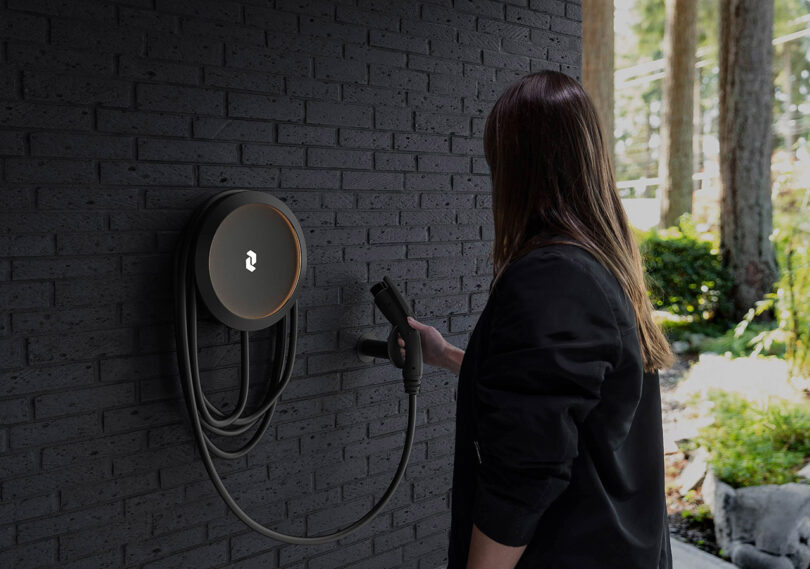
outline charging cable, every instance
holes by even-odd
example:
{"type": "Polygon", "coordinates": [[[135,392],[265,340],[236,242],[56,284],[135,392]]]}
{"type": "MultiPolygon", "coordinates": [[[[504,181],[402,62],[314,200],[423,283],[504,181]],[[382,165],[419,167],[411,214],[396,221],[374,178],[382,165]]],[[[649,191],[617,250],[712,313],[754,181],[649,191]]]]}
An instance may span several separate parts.
{"type": "Polygon", "coordinates": [[[216,407],[203,392],[199,370],[197,336],[197,290],[192,254],[200,223],[208,209],[222,198],[242,190],[231,190],[213,196],[197,211],[183,233],[175,251],[174,266],[175,318],[177,352],[182,386],[195,437],[205,467],[215,487],[232,512],[253,530],[279,541],[293,544],[310,545],[326,543],[343,538],[370,522],[389,501],[404,475],[415,437],[418,382],[415,389],[406,387],[409,404],[406,438],[398,469],[385,493],[369,512],[343,530],[319,536],[292,536],[272,530],[257,522],[241,509],[225,486],[215,467],[212,455],[225,459],[234,459],[244,456],[259,443],[272,418],[278,399],[291,378],[296,352],[298,313],[297,301],[291,304],[289,311],[275,324],[275,349],[272,372],[265,395],[260,405],[252,412],[246,411],[249,388],[249,331],[241,331],[241,365],[239,398],[235,409],[228,414],[216,407]],[[242,446],[235,450],[224,450],[211,440],[207,432],[224,437],[242,436],[254,427],[254,432],[242,446]]]}

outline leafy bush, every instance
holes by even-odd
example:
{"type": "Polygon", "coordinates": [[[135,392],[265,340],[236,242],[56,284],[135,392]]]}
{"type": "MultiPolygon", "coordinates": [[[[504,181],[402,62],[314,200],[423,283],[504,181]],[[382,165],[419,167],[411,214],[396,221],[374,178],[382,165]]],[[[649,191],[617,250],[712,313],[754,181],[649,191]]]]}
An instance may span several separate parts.
{"type": "Polygon", "coordinates": [[[701,428],[697,442],[706,447],[710,455],[709,461],[717,477],[735,488],[763,484],[781,484],[799,480],[796,474],[810,456],[810,403],[791,403],[783,400],[773,399],[766,406],[755,404],[736,394],[711,389],[708,396],[714,404],[712,411],[715,420],[713,424],[701,428]]]}
{"type": "Polygon", "coordinates": [[[774,286],[775,292],[769,293],[751,309],[740,326],[745,326],[745,321],[750,322],[764,310],[773,310],[779,324],[774,330],[763,333],[756,338],[758,347],[765,347],[775,340],[786,343],[786,357],[791,365],[791,376],[810,375],[810,246],[810,212],[807,205],[810,200],[810,189],[803,192],[793,192],[781,200],[775,216],[777,226],[773,238],[780,275],[774,286]]]}
{"type": "Polygon", "coordinates": [[[648,292],[654,307],[677,315],[688,316],[691,324],[702,324],[703,331],[691,325],[690,331],[708,333],[728,329],[729,322],[715,321],[718,314],[729,314],[732,279],[722,263],[715,238],[703,238],[697,231],[688,213],[680,217],[678,225],[662,230],[654,227],[644,232],[636,231],[647,277],[648,292]]]}
{"type": "Polygon", "coordinates": [[[775,322],[757,323],[744,320],[742,324],[726,331],[723,335],[704,339],[700,344],[700,352],[712,352],[722,354],[730,353],[732,357],[744,357],[761,354],[784,357],[786,348],[784,339],[773,333],[777,329],[775,322]]]}

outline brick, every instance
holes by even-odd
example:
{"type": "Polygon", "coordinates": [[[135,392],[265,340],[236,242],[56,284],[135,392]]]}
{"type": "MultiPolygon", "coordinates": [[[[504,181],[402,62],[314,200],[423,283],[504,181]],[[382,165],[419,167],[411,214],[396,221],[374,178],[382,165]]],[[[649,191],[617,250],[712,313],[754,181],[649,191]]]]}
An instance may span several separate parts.
{"type": "Polygon", "coordinates": [[[371,127],[372,123],[372,116],[369,108],[365,106],[316,102],[318,101],[308,101],[306,108],[306,119],[307,123],[340,125],[358,127],[371,127]]]}
{"type": "Polygon", "coordinates": [[[561,16],[565,15],[566,9],[566,4],[561,0],[531,0],[529,5],[531,10],[544,13],[561,16]]]}
{"type": "Polygon", "coordinates": [[[227,66],[254,70],[297,77],[309,77],[313,75],[310,71],[312,67],[311,58],[302,54],[290,53],[279,53],[279,49],[271,49],[255,46],[229,45],[225,54],[227,66]]]}
{"type": "Polygon", "coordinates": [[[369,10],[358,9],[351,6],[338,5],[336,8],[336,15],[335,19],[339,22],[344,22],[363,25],[370,28],[384,29],[393,31],[397,31],[397,22],[388,15],[374,12],[369,10]]]}
{"type": "Polygon", "coordinates": [[[12,9],[29,11],[44,14],[65,16],[102,22],[107,24],[114,23],[116,18],[114,6],[100,5],[92,1],[82,0],[70,3],[49,1],[50,0],[9,0],[8,7],[12,9]]]}
{"type": "Polygon", "coordinates": [[[73,71],[90,74],[100,74],[111,73],[114,69],[114,61],[111,54],[100,52],[89,52],[81,50],[73,50],[42,44],[33,45],[28,43],[22,43],[8,42],[7,47],[7,53],[8,61],[16,64],[25,69],[67,71],[73,71]]]}
{"type": "Polygon", "coordinates": [[[76,184],[91,183],[97,181],[97,174],[93,162],[88,160],[68,160],[36,158],[11,158],[6,160],[6,179],[11,182],[32,183],[49,183],[76,184]]]}
{"type": "Polygon", "coordinates": [[[196,0],[192,2],[181,0],[157,0],[156,9],[161,12],[165,12],[191,16],[198,16],[218,21],[229,22],[239,22],[241,19],[241,8],[239,4],[235,2],[226,1],[196,0]]]}
{"type": "Polygon", "coordinates": [[[146,29],[151,31],[172,32],[176,30],[178,26],[178,17],[175,15],[156,12],[151,9],[153,4],[141,2],[141,4],[150,9],[140,9],[136,7],[119,6],[119,24],[129,29],[136,28],[146,29]]]}
{"type": "Polygon", "coordinates": [[[42,450],[42,468],[46,470],[73,465],[84,461],[93,456],[99,456],[112,457],[118,455],[124,456],[134,454],[139,450],[144,448],[146,444],[146,437],[144,432],[133,432],[120,435],[101,437],[95,437],[91,440],[70,443],[59,445],[50,445],[42,450]]]}
{"type": "Polygon", "coordinates": [[[101,180],[102,184],[123,185],[193,185],[193,169],[192,165],[174,164],[152,164],[136,162],[102,162],[101,167],[101,180]]]}
{"type": "Polygon", "coordinates": [[[169,136],[187,136],[190,132],[190,122],[188,118],[166,113],[153,113],[128,110],[124,111],[113,109],[97,109],[98,131],[128,134],[160,135],[169,136]]]}
{"type": "Polygon", "coordinates": [[[212,118],[200,118],[193,121],[194,138],[242,141],[273,142],[275,138],[273,124],[268,122],[212,118]]]}
{"type": "MultiPolygon", "coordinates": [[[[142,516],[131,519],[106,524],[102,526],[60,537],[60,555],[62,559],[67,560],[77,559],[91,554],[100,550],[118,549],[116,559],[116,563],[120,554],[120,544],[127,542],[140,540],[149,536],[149,527],[148,520],[142,516]]],[[[81,566],[86,560],[78,560],[75,565],[81,566]]]]}
{"type": "Polygon", "coordinates": [[[367,31],[360,26],[356,26],[347,24],[338,24],[326,19],[313,16],[302,16],[299,18],[300,26],[300,33],[305,36],[311,36],[342,40],[347,43],[361,44],[365,43],[367,31]]]}
{"type": "MultiPolygon", "coordinates": [[[[162,34],[158,35],[149,33],[147,37],[146,46],[146,52],[149,58],[174,60],[186,63],[191,63],[215,65],[221,65],[224,60],[224,48],[222,42],[211,38],[162,34]]],[[[141,55],[140,51],[135,55],[141,55]]]]}
{"type": "Polygon", "coordinates": [[[254,29],[238,24],[229,24],[189,18],[183,18],[183,29],[184,33],[196,35],[202,37],[209,36],[228,43],[243,43],[264,46],[265,42],[265,34],[264,30],[258,29],[254,29]]]}
{"type": "Polygon", "coordinates": [[[167,569],[177,567],[192,567],[203,569],[218,566],[228,560],[228,541],[224,540],[199,547],[187,552],[179,553],[175,554],[163,559],[145,564],[143,569],[167,569]]]}
{"type": "Polygon", "coordinates": [[[303,125],[281,124],[278,127],[278,142],[284,144],[319,145],[334,145],[337,138],[336,133],[336,129],[328,127],[308,126],[303,125]]]}
{"type": "Polygon", "coordinates": [[[33,283],[19,282],[9,283],[0,283],[0,306],[4,306],[7,309],[20,309],[43,308],[49,306],[52,293],[52,286],[48,283],[33,283]]]}
{"type": "Polygon", "coordinates": [[[92,126],[93,119],[91,111],[85,108],[72,107],[19,101],[20,102],[6,102],[0,103],[0,125],[15,127],[61,128],[75,130],[89,130],[92,126]]]}
{"type": "Polygon", "coordinates": [[[96,22],[78,20],[71,18],[51,17],[50,37],[52,45],[70,49],[87,50],[99,53],[125,53],[137,55],[142,55],[145,42],[145,34],[143,30],[129,29],[118,26],[101,26],[96,22]]]}
{"type": "Polygon", "coordinates": [[[506,6],[506,21],[529,26],[535,28],[544,29],[548,29],[550,25],[551,16],[543,13],[537,10],[532,10],[514,6],[506,6]]]}
{"type": "Polygon", "coordinates": [[[273,74],[254,71],[246,71],[206,66],[203,72],[205,85],[241,89],[249,91],[259,91],[266,94],[275,93],[282,93],[284,89],[283,78],[273,74]]]}
{"type": "Polygon", "coordinates": [[[471,62],[480,63],[481,59],[481,50],[473,45],[468,45],[460,44],[454,41],[431,40],[431,55],[451,59],[471,62]]]}
{"type": "Polygon", "coordinates": [[[400,173],[364,172],[344,172],[343,179],[343,189],[360,190],[395,191],[403,189],[404,176],[400,173]]]}
{"type": "Polygon", "coordinates": [[[428,43],[427,39],[406,34],[373,29],[369,31],[369,45],[379,47],[391,49],[404,52],[428,53],[428,43]]]}
{"type": "Polygon", "coordinates": [[[347,45],[345,49],[345,59],[352,62],[359,67],[359,64],[364,64],[363,67],[367,64],[380,64],[394,68],[398,68],[402,69],[406,67],[407,59],[407,55],[389,50],[363,45],[347,45]]]}
{"type": "Polygon", "coordinates": [[[578,37],[581,37],[582,30],[582,26],[581,22],[554,16],[551,19],[550,28],[552,32],[557,32],[578,37]]]}
{"type": "Polygon", "coordinates": [[[305,160],[305,149],[298,147],[272,145],[244,144],[242,147],[242,160],[243,164],[260,165],[293,166],[304,166],[305,160]]]}
{"type": "Polygon", "coordinates": [[[135,403],[135,391],[133,383],[107,385],[90,389],[74,390],[68,393],[53,393],[36,397],[34,401],[35,412],[38,419],[70,415],[90,411],[100,407],[105,408],[135,403]]]}
{"type": "Polygon", "coordinates": [[[35,132],[30,134],[30,142],[31,154],[35,156],[72,157],[119,158],[133,158],[132,139],[124,137],[104,136],[85,134],[35,132]]]}
{"type": "Polygon", "coordinates": [[[18,39],[28,41],[38,41],[44,43],[47,39],[47,34],[48,26],[47,19],[39,15],[25,14],[9,10],[2,10],[0,13],[0,35],[5,39],[18,39]]]}
{"type": "Polygon", "coordinates": [[[499,36],[503,39],[518,39],[528,41],[532,30],[528,27],[496,20],[491,20],[482,18],[478,20],[477,31],[499,36]]]}
{"type": "Polygon", "coordinates": [[[138,207],[139,197],[137,189],[107,189],[97,188],[87,189],[38,187],[37,192],[37,203],[40,210],[55,209],[71,209],[75,210],[88,209],[134,209],[138,207]]]}
{"type": "Polygon", "coordinates": [[[118,80],[76,77],[66,74],[23,70],[23,95],[25,99],[49,101],[64,103],[85,104],[99,103],[109,106],[128,107],[131,103],[131,88],[128,83],[118,80]]]}
{"type": "Polygon", "coordinates": [[[119,76],[142,81],[161,81],[175,83],[198,84],[202,75],[198,66],[169,62],[131,56],[126,54],[119,57],[119,76]]]}
{"type": "Polygon", "coordinates": [[[142,84],[136,84],[136,97],[138,108],[146,110],[159,110],[186,113],[220,115],[224,113],[225,108],[224,99],[224,93],[218,91],[193,87],[185,87],[164,85],[142,84]]]}
{"type": "Polygon", "coordinates": [[[340,184],[340,172],[336,170],[316,170],[294,169],[282,168],[280,186],[287,188],[338,188],[340,184]]]}
{"type": "Polygon", "coordinates": [[[233,93],[229,96],[228,115],[243,118],[256,118],[268,120],[297,121],[303,120],[304,114],[304,102],[281,96],[271,96],[233,93]]]}
{"type": "Polygon", "coordinates": [[[202,545],[206,540],[206,533],[204,527],[197,527],[184,530],[178,532],[136,542],[125,543],[125,560],[127,565],[131,565],[150,561],[167,554],[171,554],[188,547],[202,545]]]}
{"type": "Polygon", "coordinates": [[[452,156],[443,156],[431,154],[426,154],[417,156],[417,167],[419,171],[427,172],[462,173],[470,172],[470,160],[468,157],[452,156]]]}
{"type": "Polygon", "coordinates": [[[459,44],[466,46],[474,46],[472,47],[498,51],[501,47],[502,39],[499,35],[487,33],[463,30],[465,31],[459,31],[459,44]]]}
{"type": "Polygon", "coordinates": [[[363,84],[368,82],[368,76],[367,67],[365,61],[355,61],[334,57],[318,57],[314,59],[314,75],[317,79],[326,80],[347,81],[356,84],[363,84]]]}
{"type": "Polygon", "coordinates": [[[419,71],[405,70],[385,65],[371,63],[370,67],[369,84],[395,88],[415,90],[423,91],[427,89],[428,81],[428,77],[426,73],[419,71]]]}
{"type": "Polygon", "coordinates": [[[98,434],[100,430],[98,419],[94,412],[83,415],[50,421],[39,422],[16,426],[10,429],[10,435],[11,447],[15,449],[37,446],[48,443],[53,443],[98,434]]]}
{"type": "Polygon", "coordinates": [[[391,133],[378,132],[341,128],[339,137],[340,145],[349,147],[360,148],[386,149],[391,148],[391,133]]]}
{"type": "Polygon", "coordinates": [[[95,332],[81,333],[68,336],[46,336],[29,338],[28,347],[28,354],[30,363],[38,363],[81,360],[106,355],[117,355],[135,350],[135,340],[133,331],[126,329],[113,329],[95,332]]]}
{"type": "Polygon", "coordinates": [[[100,257],[85,259],[21,259],[12,261],[13,280],[25,280],[59,278],[109,274],[118,271],[118,264],[116,259],[100,257]]]}
{"type": "Polygon", "coordinates": [[[31,544],[28,544],[0,552],[0,564],[4,567],[13,567],[16,569],[31,569],[55,562],[57,554],[57,539],[50,539],[31,544]]]}
{"type": "Polygon", "coordinates": [[[153,139],[138,139],[138,160],[153,160],[179,162],[206,162],[225,163],[238,161],[237,148],[235,144],[229,143],[153,139]]]}

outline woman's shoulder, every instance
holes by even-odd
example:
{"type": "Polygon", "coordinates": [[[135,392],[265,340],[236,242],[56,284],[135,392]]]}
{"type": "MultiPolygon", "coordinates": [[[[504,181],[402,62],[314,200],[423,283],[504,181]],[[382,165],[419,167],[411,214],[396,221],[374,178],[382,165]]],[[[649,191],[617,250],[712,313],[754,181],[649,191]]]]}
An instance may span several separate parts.
{"type": "Polygon", "coordinates": [[[581,246],[568,243],[554,243],[535,248],[512,260],[504,273],[504,277],[509,276],[513,278],[537,267],[543,266],[550,270],[561,270],[565,272],[566,276],[598,279],[601,283],[606,280],[606,273],[610,273],[588,250],[581,246]]]}
{"type": "Polygon", "coordinates": [[[526,279],[541,272],[554,275],[553,281],[560,287],[568,285],[581,289],[587,288],[608,305],[615,315],[617,324],[626,326],[633,318],[627,313],[633,309],[614,274],[582,246],[566,243],[554,243],[535,248],[511,262],[502,276],[504,290],[516,286],[525,286],[526,279]]]}

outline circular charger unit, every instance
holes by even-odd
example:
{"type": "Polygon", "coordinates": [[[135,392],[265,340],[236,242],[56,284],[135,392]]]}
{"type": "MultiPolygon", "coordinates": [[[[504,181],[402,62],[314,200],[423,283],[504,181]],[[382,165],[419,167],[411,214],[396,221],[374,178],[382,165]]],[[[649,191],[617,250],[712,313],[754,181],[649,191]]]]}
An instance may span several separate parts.
{"type": "Polygon", "coordinates": [[[224,197],[209,207],[200,223],[195,249],[195,276],[199,292],[206,306],[217,319],[234,329],[245,331],[256,331],[272,325],[282,318],[294,302],[304,276],[306,267],[306,248],[300,224],[288,206],[273,196],[256,191],[240,191],[224,197]]]}

